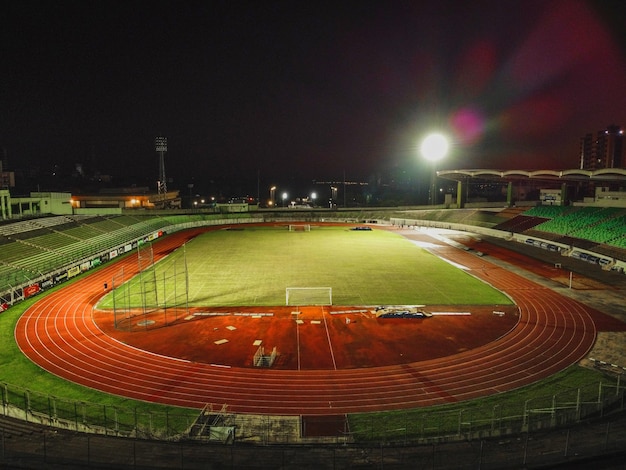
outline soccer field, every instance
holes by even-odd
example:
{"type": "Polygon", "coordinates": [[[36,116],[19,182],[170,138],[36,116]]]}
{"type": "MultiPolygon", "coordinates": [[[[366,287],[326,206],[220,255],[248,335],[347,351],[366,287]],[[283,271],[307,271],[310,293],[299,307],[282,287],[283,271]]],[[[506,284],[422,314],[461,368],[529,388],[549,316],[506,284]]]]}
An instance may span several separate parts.
{"type": "MultiPolygon", "coordinates": [[[[479,305],[512,304],[509,298],[460,269],[451,265],[396,233],[384,230],[358,231],[345,227],[313,226],[310,232],[292,232],[283,227],[247,226],[241,229],[210,231],[202,234],[117,289],[117,305],[122,298],[131,307],[184,305],[187,301],[190,306],[276,306],[285,304],[286,287],[331,287],[334,305],[479,305]]],[[[110,309],[114,304],[110,294],[101,302],[100,307],[110,309]]]]}

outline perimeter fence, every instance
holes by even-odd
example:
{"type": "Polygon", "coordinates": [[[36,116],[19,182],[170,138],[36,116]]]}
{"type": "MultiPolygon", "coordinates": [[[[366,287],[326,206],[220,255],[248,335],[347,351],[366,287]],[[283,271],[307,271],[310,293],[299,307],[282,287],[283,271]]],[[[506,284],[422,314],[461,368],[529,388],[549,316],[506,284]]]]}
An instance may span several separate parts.
{"type": "Polygon", "coordinates": [[[520,403],[521,414],[507,416],[505,410],[514,410],[514,406],[495,406],[490,420],[466,409],[442,413],[426,411],[422,418],[410,418],[411,412],[405,413],[406,427],[399,435],[389,415],[371,414],[364,419],[370,423],[372,438],[349,431],[348,422],[358,424],[352,417],[331,437],[303,437],[304,423],[316,429],[324,417],[278,417],[229,414],[226,407],[207,407],[202,413],[192,410],[176,410],[159,413],[60,399],[2,383],[2,413],[0,417],[0,467],[17,468],[64,468],[149,469],[264,468],[298,469],[305,468],[334,469],[371,468],[478,469],[531,468],[575,462],[624,462],[626,443],[626,426],[625,389],[621,386],[598,384],[520,403]],[[595,399],[589,398],[590,389],[595,389],[595,399]]]}
{"type": "Polygon", "coordinates": [[[164,406],[162,411],[145,411],[146,408],[130,408],[65,399],[5,383],[1,383],[2,415],[27,422],[65,430],[108,436],[177,441],[182,440],[216,441],[222,443],[241,442],[259,444],[299,444],[318,440],[340,444],[369,442],[384,445],[428,444],[434,442],[469,440],[537,432],[575,425],[584,420],[602,418],[614,413],[625,411],[626,388],[618,382],[611,384],[601,382],[519,402],[511,401],[490,401],[491,405],[459,406],[449,410],[440,410],[436,407],[381,413],[350,414],[342,421],[314,437],[306,430],[318,428],[321,417],[275,416],[230,413],[227,404],[205,407],[204,411],[164,406]]]}
{"type": "Polygon", "coordinates": [[[204,443],[184,441],[168,442],[137,439],[121,439],[82,433],[53,432],[49,430],[25,431],[26,437],[13,439],[14,435],[3,429],[0,415],[0,468],[82,470],[87,469],[125,470],[162,469],[200,470],[213,469],[265,469],[300,470],[304,468],[327,469],[370,469],[487,470],[549,468],[623,468],[626,444],[626,417],[616,421],[592,422],[556,430],[531,434],[527,433],[511,439],[481,439],[469,441],[436,442],[426,445],[371,444],[352,445],[273,445],[269,446],[233,445],[208,445],[204,443]]]}

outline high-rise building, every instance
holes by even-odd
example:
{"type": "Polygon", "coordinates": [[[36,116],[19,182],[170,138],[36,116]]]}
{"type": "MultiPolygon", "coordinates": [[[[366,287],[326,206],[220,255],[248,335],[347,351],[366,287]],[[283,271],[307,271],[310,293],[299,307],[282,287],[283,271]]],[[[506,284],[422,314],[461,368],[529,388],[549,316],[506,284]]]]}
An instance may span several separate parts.
{"type": "Polygon", "coordinates": [[[624,156],[624,132],[619,126],[613,125],[609,125],[606,129],[598,132],[595,140],[591,134],[587,134],[581,138],[580,149],[580,168],[587,170],[595,170],[607,168],[622,168],[626,163],[624,156]]]}
{"type": "Polygon", "coordinates": [[[595,139],[591,133],[587,133],[584,137],[581,138],[580,145],[580,169],[585,169],[589,170],[595,168],[595,159],[595,139]]]}

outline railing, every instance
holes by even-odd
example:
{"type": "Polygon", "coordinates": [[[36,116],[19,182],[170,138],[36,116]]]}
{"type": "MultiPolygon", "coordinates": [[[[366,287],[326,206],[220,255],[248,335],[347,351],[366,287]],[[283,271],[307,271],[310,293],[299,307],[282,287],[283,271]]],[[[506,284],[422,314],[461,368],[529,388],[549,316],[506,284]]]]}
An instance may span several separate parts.
{"type": "MultiPolygon", "coordinates": [[[[465,407],[443,410],[438,407],[398,411],[391,413],[371,413],[350,415],[344,425],[335,431],[333,436],[323,438],[324,442],[344,443],[355,442],[383,445],[420,445],[438,442],[470,441],[479,439],[532,433],[576,425],[585,420],[604,417],[625,410],[626,386],[601,382],[578,388],[564,390],[551,396],[543,396],[521,402],[505,400],[490,403],[487,408],[465,407]]],[[[108,436],[162,440],[210,440],[210,434],[194,436],[191,429],[201,415],[200,410],[163,407],[163,412],[141,410],[110,405],[65,399],[2,382],[0,389],[2,415],[53,428],[108,436]]],[[[301,417],[252,415],[230,413],[226,405],[216,406],[214,415],[220,417],[216,427],[229,427],[235,430],[232,441],[262,444],[298,444],[316,442],[314,438],[307,438],[301,417]]]]}
{"type": "MultiPolygon", "coordinates": [[[[304,435],[307,420],[299,417],[254,416],[230,414],[226,407],[207,407],[202,411],[171,409],[161,412],[141,412],[136,409],[67,400],[6,384],[0,384],[0,466],[27,468],[58,468],[50,465],[60,465],[64,468],[153,469],[163,468],[204,469],[208,463],[217,468],[317,468],[328,469],[369,468],[415,468],[416,462],[429,469],[477,469],[522,468],[587,460],[618,458],[622,462],[626,439],[625,390],[621,386],[597,384],[527,401],[512,408],[510,403],[495,404],[488,419],[464,408],[443,412],[428,410],[419,417],[403,411],[405,425],[398,427],[397,417],[392,421],[389,414],[351,415],[335,436],[308,438],[304,435]],[[372,439],[351,429],[358,417],[369,422],[372,439]],[[504,411],[515,409],[524,410],[510,415],[504,411]],[[595,397],[590,399],[589,390],[596,390],[595,397]]],[[[315,419],[308,424],[315,426],[315,419]]]]}

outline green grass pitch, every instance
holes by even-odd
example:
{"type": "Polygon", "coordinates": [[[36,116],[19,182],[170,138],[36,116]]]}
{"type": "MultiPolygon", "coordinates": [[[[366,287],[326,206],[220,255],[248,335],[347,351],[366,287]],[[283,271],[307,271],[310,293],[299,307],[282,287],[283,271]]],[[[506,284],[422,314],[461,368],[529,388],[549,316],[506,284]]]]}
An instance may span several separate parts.
{"type": "MultiPolygon", "coordinates": [[[[333,305],[459,305],[497,305],[512,304],[509,298],[460,269],[444,261],[398,234],[385,230],[355,231],[345,227],[325,227],[313,226],[310,232],[291,232],[284,228],[256,227],[250,226],[243,229],[210,231],[197,237],[155,265],[153,272],[149,269],[133,279],[116,287],[115,303],[131,307],[142,307],[142,298],[147,306],[165,306],[186,305],[185,287],[188,282],[189,306],[272,306],[285,305],[285,287],[332,287],[333,305]],[[188,281],[184,277],[186,264],[188,281]]],[[[100,308],[113,308],[113,296],[109,294],[100,304],[100,308]]]]}

